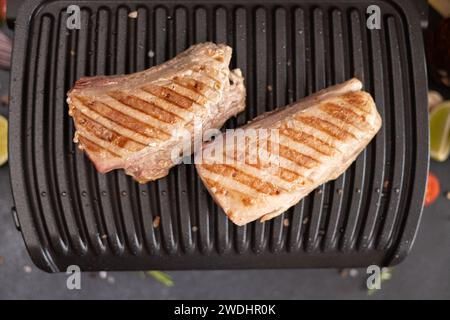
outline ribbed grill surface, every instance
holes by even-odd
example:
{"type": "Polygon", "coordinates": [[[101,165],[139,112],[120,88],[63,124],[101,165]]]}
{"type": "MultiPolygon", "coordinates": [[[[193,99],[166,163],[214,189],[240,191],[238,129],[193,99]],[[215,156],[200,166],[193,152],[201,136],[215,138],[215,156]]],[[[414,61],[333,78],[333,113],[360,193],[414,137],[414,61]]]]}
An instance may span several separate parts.
{"type": "Polygon", "coordinates": [[[421,37],[418,17],[408,1],[315,1],[245,1],[72,1],[31,1],[23,9],[17,23],[12,82],[10,153],[14,197],[22,231],[33,260],[47,271],[65,270],[67,265],[78,264],[83,270],[130,269],[240,268],[356,266],[397,263],[407,254],[414,238],[421,212],[428,159],[428,125],[425,99],[426,85],[421,37]],[[85,76],[131,73],[162,63],[193,44],[205,41],[227,43],[234,48],[232,66],[242,68],[248,94],[246,111],[237,118],[227,122],[228,128],[243,124],[257,115],[287,104],[328,86],[356,76],[373,96],[383,120],[383,126],[374,140],[347,172],[336,180],[320,187],[293,208],[272,221],[235,227],[214,203],[203,186],[192,165],[177,166],[166,178],[141,186],[121,171],[100,175],[72,141],[74,129],[65,100],[67,92],[78,78],[85,76]],[[366,29],[366,7],[371,4],[380,5],[382,15],[382,30],[366,29]],[[81,30],[66,29],[67,6],[78,3],[81,8],[81,30]],[[159,215],[160,225],[155,229],[152,222],[159,215]],[[128,17],[131,11],[137,11],[137,18],[128,17]]]}

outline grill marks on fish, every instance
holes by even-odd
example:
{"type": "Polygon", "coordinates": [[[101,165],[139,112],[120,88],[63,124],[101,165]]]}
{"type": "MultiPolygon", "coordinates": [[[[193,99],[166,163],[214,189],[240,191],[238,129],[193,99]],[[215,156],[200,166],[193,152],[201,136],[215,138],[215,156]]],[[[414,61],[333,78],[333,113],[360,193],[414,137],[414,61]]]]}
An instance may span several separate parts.
{"type": "Polygon", "coordinates": [[[85,150],[90,151],[95,154],[98,153],[104,152],[108,154],[113,157],[119,157],[121,156],[117,154],[100,146],[94,142],[85,137],[81,135],[79,135],[75,138],[81,143],[81,149],[85,150]]]}
{"type": "Polygon", "coordinates": [[[352,139],[356,140],[358,138],[354,134],[340,127],[339,127],[327,120],[322,119],[315,116],[298,115],[293,118],[305,125],[307,125],[323,132],[334,139],[345,141],[352,139]]]}
{"type": "MultiPolygon", "coordinates": [[[[325,90],[326,94],[304,101],[312,105],[298,104],[277,113],[268,114],[245,126],[243,130],[257,129],[278,130],[278,140],[267,139],[267,153],[262,155],[257,151],[256,161],[250,162],[246,157],[259,146],[259,140],[250,145],[246,143],[244,147],[226,143],[221,150],[230,157],[233,164],[231,168],[214,162],[214,159],[203,159],[204,163],[213,160],[207,165],[197,165],[199,173],[209,190],[214,184],[215,198],[233,222],[241,225],[259,218],[263,220],[275,217],[306,195],[315,187],[348,167],[349,160],[353,159],[355,150],[361,150],[361,144],[367,144],[382,124],[373,101],[369,94],[361,91],[361,83],[355,79],[325,90]],[[269,184],[271,192],[266,189],[264,193],[254,186],[256,182],[269,184]],[[244,191],[248,198],[232,194],[230,189],[238,189],[244,191]],[[267,162],[267,158],[277,158],[278,162],[267,162]],[[234,152],[227,150],[232,146],[238,150],[234,152]],[[348,93],[338,94],[346,89],[348,93]]],[[[221,139],[217,139],[208,145],[203,148],[214,148],[221,139]]],[[[210,149],[207,153],[212,154],[210,149]]]]}
{"type": "Polygon", "coordinates": [[[128,152],[127,150],[123,149],[112,144],[106,141],[99,138],[90,132],[83,129],[78,130],[75,134],[74,141],[80,142],[79,146],[80,150],[90,151],[94,154],[100,155],[102,157],[109,156],[116,157],[120,157],[125,156],[128,152]],[[88,144],[87,146],[82,142],[87,142],[88,144]]]}
{"type": "MultiPolygon", "coordinates": [[[[166,140],[172,135],[166,129],[167,125],[173,125],[186,120],[163,107],[160,103],[137,96],[132,92],[117,90],[111,90],[106,93],[110,98],[119,103],[124,107],[143,113],[157,121],[155,127],[116,109],[104,102],[88,96],[75,96],[74,98],[93,113],[110,121],[108,127],[76,110],[73,110],[73,115],[78,124],[80,130],[79,135],[83,136],[82,129],[86,130],[98,138],[117,147],[132,152],[141,151],[146,145],[141,139],[133,139],[132,135],[125,136],[113,130],[114,126],[121,127],[139,134],[152,140],[166,140]]],[[[202,81],[185,77],[174,76],[170,83],[171,87],[149,84],[141,87],[140,89],[178,108],[187,109],[191,114],[193,104],[205,106],[208,101],[206,96],[208,89],[214,90],[202,81]]],[[[101,146],[84,137],[79,142],[86,141],[90,144],[87,150],[98,152],[101,146]]],[[[109,147],[104,148],[117,156],[109,147]]]]}
{"type": "Polygon", "coordinates": [[[178,93],[172,89],[156,85],[151,84],[141,87],[141,89],[155,96],[165,100],[175,105],[184,109],[190,110],[195,102],[189,98],[186,97],[178,93]]]}
{"type": "Polygon", "coordinates": [[[305,178],[302,174],[298,172],[284,167],[278,163],[267,163],[269,164],[264,163],[259,159],[253,162],[250,158],[246,158],[244,163],[248,166],[252,167],[258,170],[265,170],[271,174],[268,179],[275,177],[281,178],[287,182],[292,182],[299,178],[303,179],[305,178]]]}
{"type": "Polygon", "coordinates": [[[304,176],[294,171],[281,167],[279,169],[279,177],[288,182],[293,182],[299,179],[300,177],[303,181],[304,177],[304,176]]]}
{"type": "Polygon", "coordinates": [[[131,94],[117,90],[108,92],[109,96],[117,100],[128,107],[137,110],[146,114],[158,120],[168,124],[173,124],[180,120],[181,118],[175,114],[168,111],[153,103],[131,94]]]}
{"type": "Polygon", "coordinates": [[[287,126],[283,126],[280,130],[280,134],[281,134],[297,142],[298,143],[303,144],[313,149],[317,152],[323,155],[328,156],[332,156],[338,152],[340,152],[337,149],[325,141],[313,135],[287,126]]]}
{"type": "Polygon", "coordinates": [[[257,191],[262,193],[271,195],[275,195],[280,193],[280,189],[271,183],[264,181],[241,170],[231,165],[221,164],[202,164],[201,166],[205,169],[218,175],[234,179],[240,183],[245,185],[257,191]]]}
{"type": "MultiPolygon", "coordinates": [[[[250,149],[252,146],[248,144],[248,139],[246,136],[245,151],[239,151],[239,146],[233,143],[224,145],[222,158],[233,164],[205,164],[199,165],[204,169],[220,176],[230,178],[241,184],[248,186],[259,192],[270,195],[278,195],[282,190],[289,191],[289,189],[279,183],[275,183],[278,177],[288,183],[293,183],[296,185],[304,185],[312,181],[305,177],[304,173],[314,168],[322,163],[320,158],[311,156],[294,149],[287,145],[275,142],[268,135],[268,140],[265,146],[266,157],[273,157],[275,153],[280,159],[287,160],[295,165],[301,171],[289,169],[283,166],[279,163],[271,163],[266,159],[261,159],[260,151],[256,153],[256,159],[250,159],[250,149]],[[245,166],[249,166],[260,171],[260,174],[256,173],[250,174],[245,170],[245,166]],[[231,159],[227,154],[230,147],[234,148],[231,159]],[[244,153],[244,159],[239,159],[239,153],[244,153]],[[272,182],[266,180],[271,178],[272,182]],[[237,165],[241,169],[236,169],[237,165]]],[[[295,129],[291,128],[287,125],[281,125],[279,133],[296,142],[304,145],[312,149],[319,154],[323,156],[330,157],[340,152],[337,148],[320,138],[302,131],[301,129],[295,129]]],[[[328,122],[317,118],[319,122],[325,129],[325,133],[337,139],[343,136],[347,137],[353,135],[350,133],[340,133],[340,129],[328,122]]],[[[208,179],[210,185],[214,181],[215,190],[222,190],[218,194],[222,195],[231,191],[229,185],[221,183],[217,180],[208,179]]],[[[243,205],[247,206],[251,203],[244,199],[241,199],[243,205]]],[[[258,139],[255,144],[256,148],[262,147],[258,139]]],[[[237,140],[233,138],[234,142],[237,140]]]]}
{"type": "MultiPolygon", "coordinates": [[[[225,187],[221,184],[215,180],[204,177],[203,180],[210,188],[211,191],[217,196],[222,196],[220,195],[231,197],[238,201],[241,201],[245,206],[249,206],[254,203],[254,199],[250,196],[234,188],[229,187],[225,187]]],[[[232,214],[228,210],[227,214],[232,214]]]]}
{"type": "Polygon", "coordinates": [[[97,137],[121,148],[124,148],[130,151],[138,151],[142,150],[146,145],[138,141],[133,141],[133,140],[118,133],[102,125],[96,121],[86,116],[78,110],[74,110],[73,117],[79,124],[83,128],[97,137]]]}
{"type": "Polygon", "coordinates": [[[283,190],[290,190],[292,182],[303,184],[306,178],[300,173],[296,171],[286,168],[281,165],[277,163],[264,163],[260,160],[254,161],[247,158],[242,162],[238,162],[234,159],[226,156],[225,160],[225,164],[230,165],[237,167],[242,171],[265,182],[267,182],[277,186],[278,187],[283,190]],[[264,172],[264,175],[261,175],[261,172],[264,172]]]}
{"type": "Polygon", "coordinates": [[[172,81],[178,85],[188,89],[206,98],[206,93],[208,92],[208,88],[210,90],[215,90],[206,84],[198,80],[190,78],[185,77],[181,77],[175,76],[172,81]]]}
{"type": "MultiPolygon", "coordinates": [[[[70,114],[74,114],[78,111],[91,120],[95,121],[100,124],[106,128],[113,130],[119,134],[128,138],[129,139],[140,143],[146,145],[152,141],[154,141],[154,139],[144,136],[136,132],[134,132],[124,127],[116,125],[117,123],[106,118],[92,110],[75,97],[73,97],[72,104],[70,108],[70,114]]],[[[75,122],[76,128],[82,130],[84,123],[79,123],[75,122]]]]}
{"type": "Polygon", "coordinates": [[[76,96],[75,98],[77,99],[91,110],[105,118],[113,122],[117,125],[138,133],[144,136],[157,140],[165,140],[170,137],[170,134],[160,129],[151,126],[137,119],[127,115],[115,109],[103,102],[97,100],[93,98],[86,96],[76,96]]]}
{"type": "Polygon", "coordinates": [[[320,164],[321,163],[319,159],[316,159],[291,148],[285,145],[279,144],[278,145],[272,144],[274,145],[270,145],[271,151],[278,147],[278,151],[281,157],[285,158],[291,161],[301,167],[308,168],[306,169],[311,169],[315,166],[320,164]]]}
{"type": "Polygon", "coordinates": [[[358,110],[367,115],[370,115],[372,110],[371,107],[368,102],[367,96],[368,94],[364,92],[351,92],[343,94],[339,97],[341,101],[343,101],[346,105],[358,110]]]}
{"type": "Polygon", "coordinates": [[[76,129],[74,140],[80,148],[85,150],[99,171],[103,173],[122,168],[141,183],[158,179],[166,175],[171,167],[175,165],[171,158],[171,149],[177,146],[192,142],[190,137],[179,137],[180,130],[188,130],[192,135],[194,128],[194,117],[203,123],[204,127],[217,129],[230,117],[244,109],[245,91],[242,75],[239,70],[230,71],[229,66],[232,50],[224,44],[205,43],[194,45],[171,60],[163,64],[144,71],[128,75],[90,77],[79,79],[68,93],[69,114],[73,117],[76,129]]]}
{"type": "Polygon", "coordinates": [[[367,126],[366,117],[354,112],[349,108],[345,108],[332,102],[328,102],[320,105],[320,109],[328,115],[341,121],[347,125],[351,127],[355,128],[359,130],[364,129],[364,126],[367,126]]]}
{"type": "MultiPolygon", "coordinates": [[[[220,176],[229,177],[239,183],[250,187],[260,192],[275,195],[279,194],[282,190],[289,191],[292,187],[292,182],[296,185],[303,185],[309,181],[304,174],[314,164],[318,164],[320,161],[290,148],[270,140],[266,143],[261,144],[259,139],[254,142],[258,151],[251,155],[250,150],[254,146],[249,143],[250,138],[246,137],[244,150],[236,143],[238,139],[228,137],[229,141],[233,141],[233,143],[225,143],[227,136],[224,140],[223,152],[216,160],[221,159],[218,163],[225,162],[225,165],[215,163],[218,161],[213,161],[207,164],[201,164],[203,168],[220,176]],[[254,184],[262,183],[274,189],[269,192],[265,192],[258,189],[254,184]],[[280,162],[290,162],[292,168],[288,168],[280,162]]],[[[227,184],[222,184],[216,180],[215,185],[227,190],[229,188],[227,184]]]]}
{"type": "Polygon", "coordinates": [[[181,96],[191,101],[192,101],[192,105],[195,106],[195,104],[199,105],[203,107],[205,106],[208,100],[203,96],[189,89],[179,85],[176,82],[172,81],[169,83],[164,85],[164,89],[165,88],[169,89],[181,96]]]}

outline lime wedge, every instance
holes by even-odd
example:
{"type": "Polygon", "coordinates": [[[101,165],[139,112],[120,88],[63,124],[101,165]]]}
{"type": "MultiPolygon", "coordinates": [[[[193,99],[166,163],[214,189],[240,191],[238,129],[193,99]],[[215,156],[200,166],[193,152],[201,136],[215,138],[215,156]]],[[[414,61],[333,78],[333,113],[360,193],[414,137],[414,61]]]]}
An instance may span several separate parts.
{"type": "Polygon", "coordinates": [[[8,122],[6,118],[0,115],[0,166],[1,166],[7,162],[8,158],[8,149],[7,144],[8,136],[7,131],[8,133],[8,122]]]}
{"type": "Polygon", "coordinates": [[[450,101],[446,101],[434,107],[430,114],[430,151],[431,157],[435,160],[440,161],[444,161],[448,158],[450,151],[450,101]]]}

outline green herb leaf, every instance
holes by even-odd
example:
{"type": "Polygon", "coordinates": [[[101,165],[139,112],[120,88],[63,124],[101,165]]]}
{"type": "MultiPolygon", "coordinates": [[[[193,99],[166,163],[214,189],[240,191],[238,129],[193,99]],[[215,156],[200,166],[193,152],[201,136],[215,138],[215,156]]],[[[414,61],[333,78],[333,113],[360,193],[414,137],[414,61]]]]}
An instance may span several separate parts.
{"type": "Polygon", "coordinates": [[[159,282],[167,286],[167,287],[171,287],[174,286],[174,283],[171,277],[167,274],[163,272],[159,271],[147,271],[146,274],[152,277],[159,282]]]}

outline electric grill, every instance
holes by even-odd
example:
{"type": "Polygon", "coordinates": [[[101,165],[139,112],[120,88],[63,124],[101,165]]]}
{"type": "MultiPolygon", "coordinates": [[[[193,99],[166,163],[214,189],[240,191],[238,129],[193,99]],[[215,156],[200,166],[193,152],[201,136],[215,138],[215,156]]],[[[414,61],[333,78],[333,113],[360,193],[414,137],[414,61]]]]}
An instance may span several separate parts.
{"type": "Polygon", "coordinates": [[[426,23],[417,2],[402,0],[274,1],[229,0],[169,1],[54,1],[32,0],[24,3],[17,15],[11,81],[10,124],[10,166],[14,202],[13,215],[34,263],[47,272],[65,271],[68,265],[78,265],[85,271],[106,270],[264,268],[311,267],[360,267],[375,264],[382,266],[397,264],[407,255],[414,241],[422,210],[428,164],[428,139],[427,86],[421,25],[426,23]],[[362,80],[366,90],[372,94],[383,118],[383,127],[376,137],[346,173],[336,180],[320,187],[297,205],[279,217],[265,223],[255,222],[242,227],[234,226],[214,203],[197,176],[193,165],[181,165],[171,170],[170,175],[153,183],[139,185],[121,171],[99,174],[72,141],[74,129],[65,100],[67,92],[78,78],[91,75],[132,73],[166,61],[192,44],[205,41],[227,43],[235,49],[231,66],[242,68],[248,92],[246,112],[227,123],[228,129],[242,124],[258,115],[355,76],[362,80]],[[381,10],[381,29],[370,30],[366,26],[368,5],[377,5],[381,10]],[[79,5],[81,12],[81,28],[72,30],[66,26],[68,5],[79,5]],[[152,225],[158,215],[161,223],[152,225]]]}

